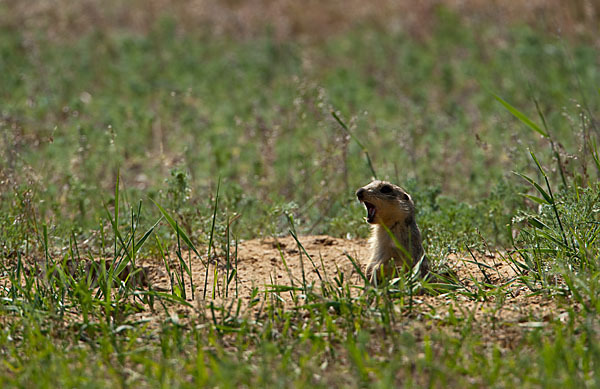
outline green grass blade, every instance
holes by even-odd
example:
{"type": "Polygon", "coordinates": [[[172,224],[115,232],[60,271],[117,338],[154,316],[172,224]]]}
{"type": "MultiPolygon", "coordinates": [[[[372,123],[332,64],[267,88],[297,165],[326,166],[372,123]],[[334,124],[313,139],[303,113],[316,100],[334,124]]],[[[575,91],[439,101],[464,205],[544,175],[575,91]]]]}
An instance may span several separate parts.
{"type": "Polygon", "coordinates": [[[206,267],[204,287],[203,294],[203,299],[205,299],[206,295],[208,275],[210,261],[210,257],[213,244],[214,234],[216,219],[216,215],[218,207],[219,194],[220,188],[221,179],[219,176],[215,198],[211,228],[208,247],[207,252],[207,262],[206,267]]]}
{"type": "Polygon", "coordinates": [[[545,171],[539,162],[537,158],[533,152],[534,151],[529,150],[529,152],[537,166],[539,170],[545,178],[547,176],[545,172],[545,171]]]}
{"type": "Polygon", "coordinates": [[[369,280],[368,279],[354,258],[347,253],[344,253],[348,259],[349,259],[352,264],[354,268],[366,284],[369,284],[369,280]]]}
{"type": "MultiPolygon", "coordinates": [[[[119,193],[120,173],[118,168],[117,170],[117,174],[115,187],[114,198],[114,218],[113,229],[118,232],[119,214],[119,193]]],[[[115,259],[117,256],[117,240],[115,239],[114,254],[115,259]]],[[[109,217],[110,219],[110,215],[109,213],[109,217]]],[[[112,219],[111,222],[112,224],[112,219]]]]}
{"type": "Polygon", "coordinates": [[[152,199],[151,200],[157,207],[160,211],[163,216],[176,233],[180,234],[181,237],[188,246],[198,257],[202,263],[206,266],[195,246],[190,239],[183,229],[181,229],[175,221],[166,211],[163,207],[152,199]]]}
{"type": "Polygon", "coordinates": [[[554,201],[551,195],[547,192],[538,184],[530,178],[526,176],[523,174],[516,172],[513,173],[521,177],[527,181],[533,186],[534,186],[539,193],[544,197],[545,201],[549,204],[553,204],[554,201]]]}
{"type": "Polygon", "coordinates": [[[525,197],[539,204],[544,205],[550,205],[550,203],[544,199],[532,195],[522,194],[520,195],[524,197],[525,197]]]}
{"type": "Polygon", "coordinates": [[[323,281],[322,277],[318,268],[312,258],[308,253],[302,244],[299,240],[296,234],[293,230],[290,229],[289,231],[292,236],[296,242],[297,244],[302,250],[308,258],[317,274],[318,277],[320,281],[323,281]]]}
{"type": "Polygon", "coordinates": [[[510,104],[500,97],[494,93],[494,97],[510,112],[518,119],[523,123],[533,130],[545,137],[548,137],[548,133],[543,130],[536,124],[525,115],[518,110],[510,104]]]}
{"type": "Polygon", "coordinates": [[[139,241],[135,243],[134,250],[135,253],[139,252],[140,249],[148,238],[153,232],[157,226],[162,220],[162,216],[150,229],[146,231],[146,232],[139,241]]]}
{"type": "Polygon", "coordinates": [[[550,229],[549,227],[537,218],[533,217],[532,217],[528,219],[528,220],[530,224],[540,229],[550,229]]]}
{"type": "Polygon", "coordinates": [[[352,133],[348,127],[339,116],[335,111],[331,111],[332,116],[349,135],[356,143],[362,150],[366,157],[368,166],[371,171],[373,178],[377,179],[377,175],[373,166],[373,164],[367,149],[357,137],[352,133]]]}

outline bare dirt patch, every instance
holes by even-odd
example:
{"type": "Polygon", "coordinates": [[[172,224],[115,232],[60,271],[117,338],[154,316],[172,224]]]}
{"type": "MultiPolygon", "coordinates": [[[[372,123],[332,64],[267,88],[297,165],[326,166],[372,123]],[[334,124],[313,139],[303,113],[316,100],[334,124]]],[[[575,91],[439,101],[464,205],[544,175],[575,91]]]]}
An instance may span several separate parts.
{"type": "MultiPolygon", "coordinates": [[[[167,315],[176,320],[194,325],[203,321],[198,318],[216,314],[211,307],[241,307],[240,315],[244,317],[260,314],[261,305],[275,300],[285,308],[302,306],[303,298],[294,298],[303,293],[301,285],[310,285],[315,294],[319,294],[323,283],[349,285],[353,297],[361,297],[365,284],[352,262],[352,257],[364,272],[369,250],[367,240],[349,240],[325,236],[300,236],[301,247],[292,236],[280,238],[265,238],[238,242],[237,251],[232,246],[229,271],[224,257],[207,261],[188,251],[182,253],[182,257],[189,265],[195,290],[192,299],[192,283],[188,274],[184,274],[185,294],[189,306],[178,304],[165,304],[166,311],[156,306],[152,312],[145,310],[135,314],[134,320],[149,320],[151,327],[159,326],[167,315]],[[226,279],[237,268],[237,274],[231,278],[228,287],[226,279]]],[[[451,271],[457,277],[458,289],[439,294],[423,293],[411,297],[411,307],[409,312],[398,306],[398,314],[404,318],[399,325],[415,333],[426,333],[433,327],[442,327],[451,332],[460,331],[460,323],[471,323],[483,340],[508,348],[514,347],[527,331],[544,327],[557,320],[564,321],[569,320],[568,310],[571,302],[564,299],[560,301],[550,296],[532,293],[518,278],[514,265],[499,255],[475,253],[475,259],[468,254],[452,255],[448,260],[451,271]]],[[[140,260],[134,276],[127,276],[133,269],[129,265],[119,277],[122,281],[133,282],[145,289],[150,288],[170,294],[176,282],[175,273],[182,274],[177,257],[172,253],[168,259],[171,274],[168,273],[162,260],[151,258],[140,260]]],[[[98,267],[86,263],[87,269],[98,271],[98,267]]],[[[4,286],[10,281],[4,277],[1,282],[4,286]]],[[[29,265],[25,271],[35,271],[29,265]]]]}
{"type": "MultiPolygon", "coordinates": [[[[303,250],[292,236],[281,238],[269,238],[250,240],[239,243],[237,250],[237,262],[232,248],[231,262],[237,269],[237,297],[235,293],[235,281],[231,281],[226,294],[224,277],[227,273],[227,265],[223,259],[210,264],[208,274],[205,265],[195,256],[187,253],[182,256],[191,262],[191,270],[195,288],[195,309],[202,309],[211,301],[225,304],[239,296],[246,307],[252,296],[252,292],[255,287],[261,292],[273,290],[273,285],[288,286],[300,286],[304,283],[313,285],[313,290],[318,292],[322,282],[332,282],[343,273],[344,281],[357,286],[356,294],[363,293],[360,287],[364,286],[364,282],[348,257],[352,257],[364,270],[368,257],[368,244],[366,240],[349,240],[325,236],[303,236],[298,238],[304,248],[303,250]],[[207,286],[205,294],[204,286],[205,277],[207,286]],[[214,283],[216,273],[218,282],[214,283]]],[[[535,295],[522,283],[517,280],[518,275],[513,264],[497,255],[475,253],[475,261],[469,254],[454,255],[449,258],[450,267],[462,285],[462,290],[435,295],[425,294],[414,296],[417,318],[445,322],[451,317],[480,322],[482,330],[489,330],[496,338],[499,330],[508,342],[512,341],[516,332],[542,327],[554,319],[566,320],[566,311],[560,308],[555,299],[542,295],[535,295]],[[487,291],[478,297],[477,290],[487,291]]],[[[170,282],[164,271],[164,265],[155,261],[145,261],[144,266],[150,270],[149,279],[155,289],[171,290],[170,282]]],[[[291,294],[281,294],[284,305],[292,306],[291,294]]],[[[188,300],[191,295],[190,282],[186,282],[188,300]]]]}
{"type": "MultiPolygon", "coordinates": [[[[322,282],[333,282],[333,278],[343,273],[345,279],[357,284],[363,282],[348,256],[363,264],[368,254],[368,243],[364,240],[348,240],[326,236],[305,236],[299,238],[301,247],[292,236],[287,237],[257,239],[240,242],[237,248],[237,254],[232,246],[230,260],[230,275],[233,268],[237,269],[237,291],[240,298],[249,300],[254,288],[264,291],[274,285],[301,286],[303,283],[317,285],[322,282]]],[[[235,296],[236,280],[232,280],[227,288],[223,278],[227,276],[227,261],[221,257],[218,262],[212,261],[209,265],[208,276],[205,264],[194,253],[186,252],[181,256],[191,264],[192,279],[196,287],[196,293],[206,299],[222,299],[224,295],[235,296]],[[205,278],[207,286],[206,293],[204,293],[205,278]],[[215,267],[218,282],[215,284],[215,267]]],[[[170,279],[162,270],[165,266],[156,260],[143,261],[143,266],[149,270],[150,280],[155,289],[171,290],[170,279]],[[158,266],[162,271],[154,270],[158,266]]],[[[191,296],[191,285],[187,281],[186,294],[191,296]]],[[[173,261],[173,266],[178,268],[177,263],[173,261]]]]}

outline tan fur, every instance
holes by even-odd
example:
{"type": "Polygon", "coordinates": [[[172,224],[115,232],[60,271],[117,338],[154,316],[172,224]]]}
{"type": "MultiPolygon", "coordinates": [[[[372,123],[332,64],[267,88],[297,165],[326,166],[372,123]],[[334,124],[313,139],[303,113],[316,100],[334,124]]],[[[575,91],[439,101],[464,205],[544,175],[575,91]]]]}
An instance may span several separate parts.
{"type": "Polygon", "coordinates": [[[428,272],[427,259],[424,255],[421,234],[416,222],[414,204],[409,194],[400,187],[384,181],[377,180],[357,190],[356,194],[358,198],[367,208],[367,220],[372,226],[372,235],[370,239],[371,247],[371,255],[367,270],[367,275],[373,284],[377,284],[377,278],[381,279],[382,267],[384,276],[390,276],[396,267],[400,271],[410,269],[423,258],[420,269],[423,276],[428,272]],[[376,211],[371,219],[370,208],[376,211]],[[391,237],[386,228],[391,232],[397,242],[391,237]]]}

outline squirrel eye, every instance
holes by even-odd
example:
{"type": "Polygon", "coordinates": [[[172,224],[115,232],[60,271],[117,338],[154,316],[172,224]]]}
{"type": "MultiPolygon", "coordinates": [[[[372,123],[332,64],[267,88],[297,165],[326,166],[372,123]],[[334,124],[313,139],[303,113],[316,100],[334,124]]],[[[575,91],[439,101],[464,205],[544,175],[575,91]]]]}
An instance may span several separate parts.
{"type": "Polygon", "coordinates": [[[385,185],[381,187],[380,192],[384,194],[388,194],[392,193],[393,190],[391,186],[389,185],[385,185]]]}
{"type": "Polygon", "coordinates": [[[410,200],[409,199],[409,198],[408,194],[402,192],[402,194],[401,192],[399,197],[403,200],[406,201],[410,200]]]}

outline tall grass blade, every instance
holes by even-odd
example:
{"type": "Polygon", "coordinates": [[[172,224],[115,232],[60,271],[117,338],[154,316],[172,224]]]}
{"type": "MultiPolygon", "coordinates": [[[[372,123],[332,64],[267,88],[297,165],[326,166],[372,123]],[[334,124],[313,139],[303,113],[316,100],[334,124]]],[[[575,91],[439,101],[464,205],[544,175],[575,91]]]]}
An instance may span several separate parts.
{"type": "Polygon", "coordinates": [[[153,232],[157,226],[162,220],[162,216],[151,228],[146,231],[146,232],[139,241],[135,243],[134,247],[134,251],[135,253],[139,252],[139,251],[146,241],[150,236],[153,232]]]}
{"type": "Polygon", "coordinates": [[[188,247],[196,254],[201,262],[206,266],[195,246],[190,239],[184,230],[180,228],[176,222],[166,211],[163,207],[152,199],[151,200],[157,207],[160,211],[163,216],[176,233],[179,234],[188,247]]]}
{"type": "MultiPolygon", "coordinates": [[[[179,228],[177,228],[177,245],[176,254],[179,260],[181,277],[180,279],[181,291],[181,295],[184,300],[186,299],[186,292],[185,279],[184,270],[191,278],[191,273],[189,269],[188,269],[184,260],[182,257],[181,248],[180,236],[179,232],[179,228]]],[[[178,223],[177,226],[178,227],[178,223]]]]}
{"type": "MultiPolygon", "coordinates": [[[[113,230],[117,229],[118,230],[119,229],[114,226],[118,226],[119,220],[119,192],[120,172],[118,168],[117,170],[117,174],[115,187],[114,200],[114,217],[113,230]]],[[[116,259],[117,255],[117,241],[115,238],[114,252],[114,256],[116,259]]],[[[109,213],[109,217],[110,219],[110,215],[109,213]]]]}
{"type": "Polygon", "coordinates": [[[207,253],[207,258],[205,278],[203,294],[203,299],[207,298],[206,297],[206,292],[208,284],[208,275],[210,260],[211,251],[213,244],[214,234],[216,219],[216,215],[218,207],[219,193],[221,180],[220,176],[218,180],[213,213],[212,222],[207,253]]]}
{"type": "MultiPolygon", "coordinates": [[[[569,248],[569,244],[560,216],[553,194],[548,178],[545,172],[534,153],[530,149],[530,153],[538,168],[545,180],[546,186],[548,190],[548,194],[544,197],[549,196],[550,200],[548,201],[551,203],[553,210],[564,240],[565,246],[569,248]]],[[[546,192],[542,192],[543,196],[546,192]]],[[[574,249],[573,247],[573,251],[577,251],[574,249]]]]}
{"type": "Polygon", "coordinates": [[[369,284],[369,281],[367,277],[361,269],[361,268],[358,264],[354,258],[347,253],[345,253],[346,257],[349,259],[352,264],[354,268],[357,272],[361,278],[365,283],[365,284],[369,284]]]}
{"type": "Polygon", "coordinates": [[[541,205],[550,205],[547,200],[540,198],[536,196],[525,194],[520,194],[520,195],[533,201],[541,205]]]}
{"type": "Polygon", "coordinates": [[[559,151],[557,148],[553,138],[550,133],[545,117],[538,103],[537,99],[534,100],[538,115],[542,121],[543,126],[545,131],[548,135],[548,138],[550,142],[551,148],[556,159],[561,178],[563,185],[563,187],[567,187],[566,176],[564,170],[563,164],[561,159],[559,151]]]}
{"type": "Polygon", "coordinates": [[[308,258],[317,274],[318,277],[320,281],[324,281],[323,280],[318,268],[312,258],[308,253],[302,244],[299,240],[295,232],[291,230],[290,229],[290,233],[298,245],[302,250],[308,258]]]}
{"type": "Polygon", "coordinates": [[[545,191],[542,187],[530,178],[520,173],[515,172],[513,173],[517,175],[528,181],[544,198],[546,203],[550,205],[553,203],[553,199],[551,195],[545,191]]]}
{"type": "Polygon", "coordinates": [[[511,113],[518,119],[523,123],[533,130],[545,137],[548,137],[548,133],[543,130],[536,124],[532,121],[525,115],[518,110],[496,94],[493,96],[511,113]]]}
{"type": "Polygon", "coordinates": [[[331,111],[332,116],[357,144],[365,155],[367,160],[368,165],[371,171],[373,178],[377,180],[377,175],[373,166],[373,164],[367,149],[354,134],[350,131],[348,127],[338,115],[335,111],[331,111]]]}

